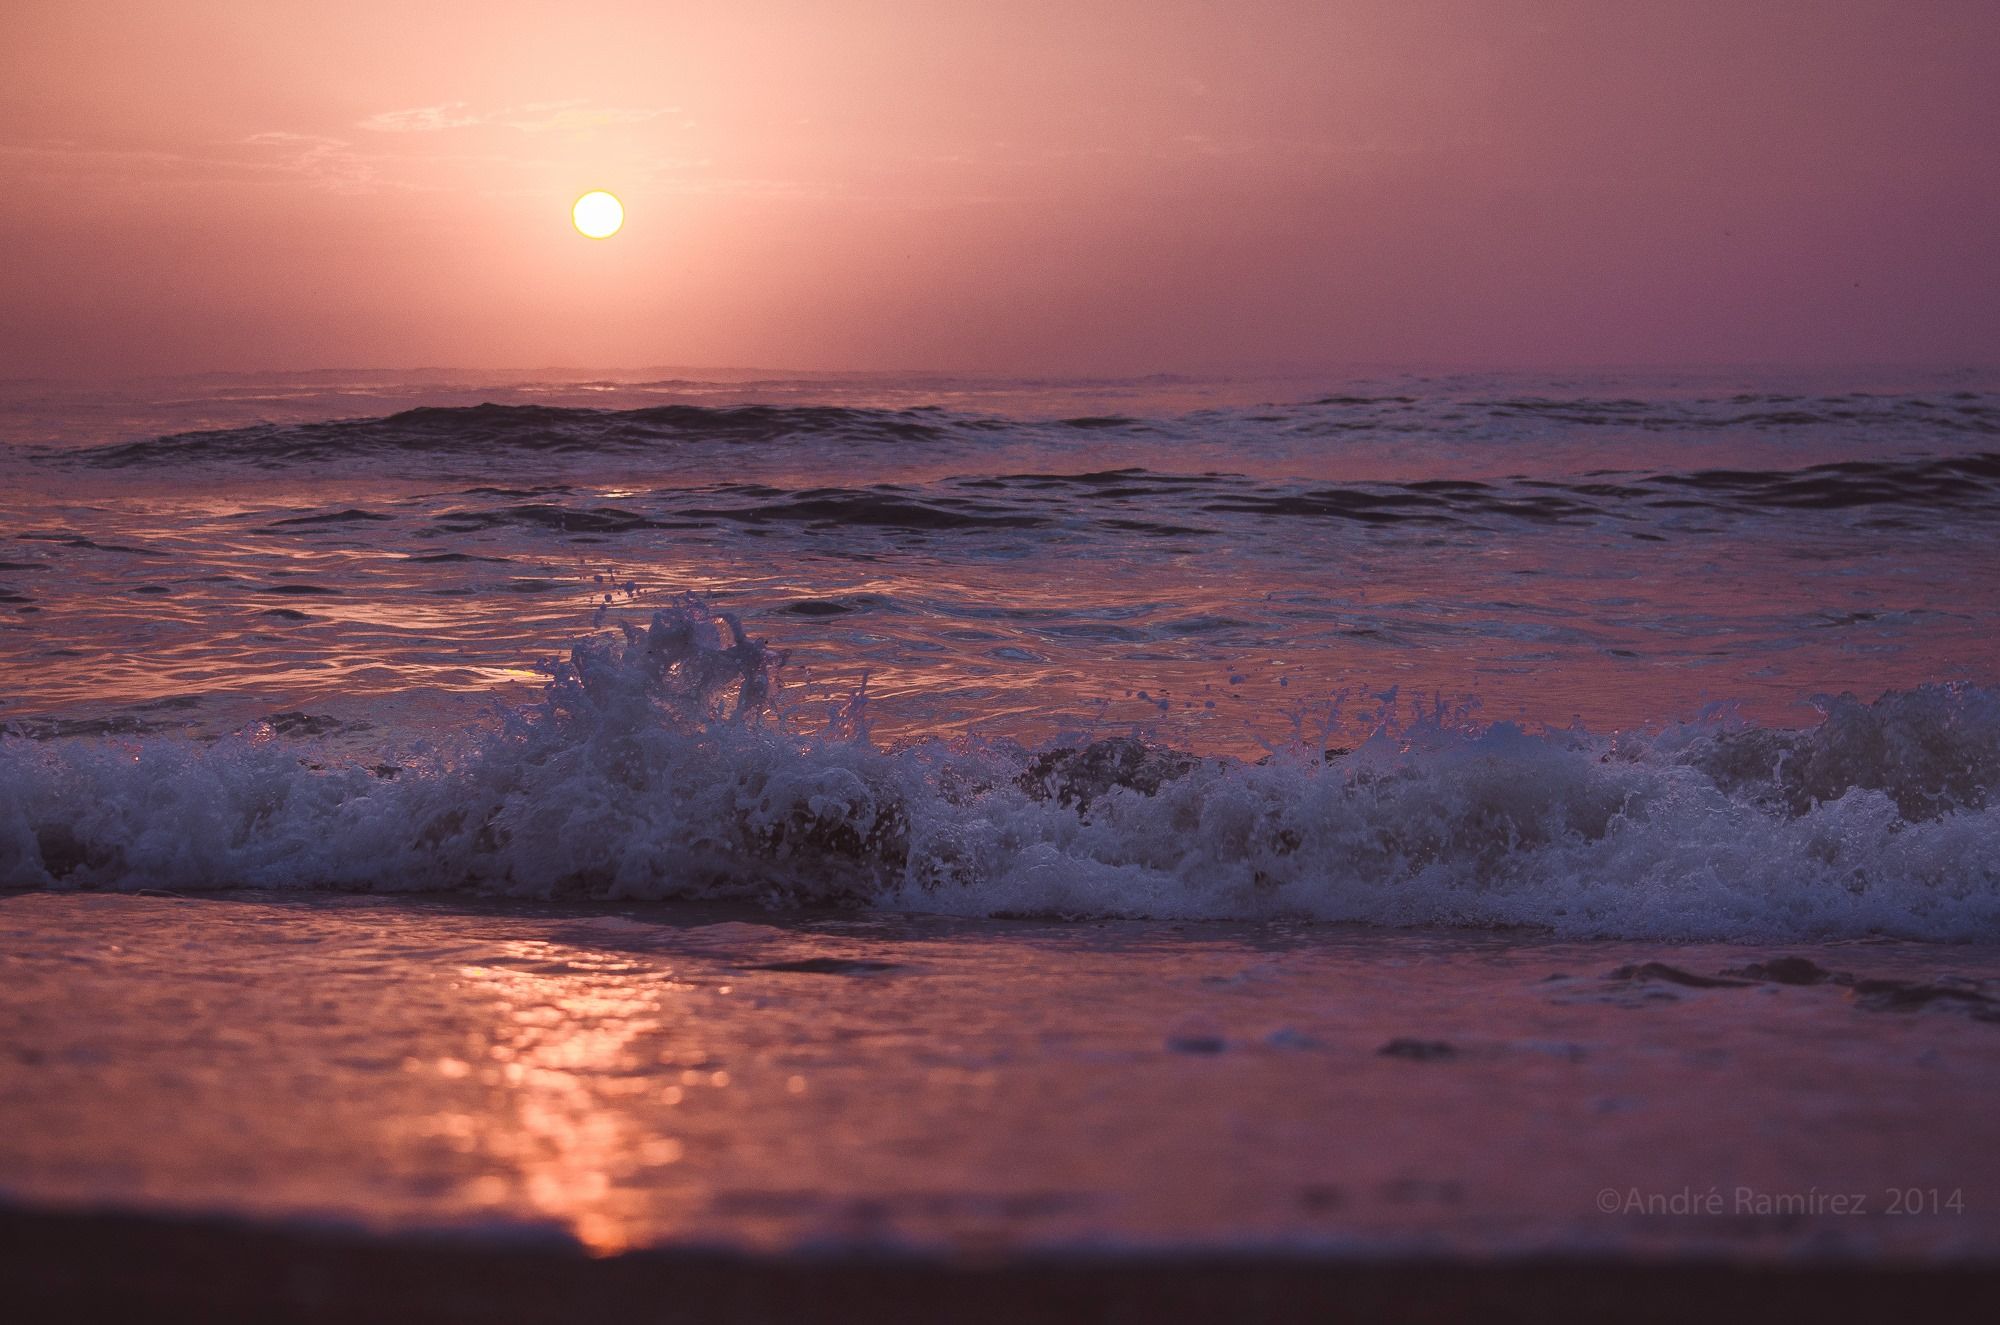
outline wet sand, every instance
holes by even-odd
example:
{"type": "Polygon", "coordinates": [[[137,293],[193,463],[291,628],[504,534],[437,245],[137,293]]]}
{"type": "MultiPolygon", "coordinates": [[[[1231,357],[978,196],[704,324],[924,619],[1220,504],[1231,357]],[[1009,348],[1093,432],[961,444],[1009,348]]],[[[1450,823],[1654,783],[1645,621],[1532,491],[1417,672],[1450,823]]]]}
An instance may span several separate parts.
{"type": "Polygon", "coordinates": [[[1387,1319],[1595,1316],[1853,1319],[1992,1296],[2000,1262],[2000,1174],[1991,1101],[2000,1082],[2000,948],[1873,941],[1773,946],[1556,941],[1525,934],[1286,925],[1016,922],[641,906],[548,906],[238,894],[216,899],[34,893],[0,897],[0,1187],[7,1295],[46,1314],[172,1312],[203,1318],[363,1319],[405,1308],[436,1318],[544,1320],[673,1300],[698,1319],[874,1319],[884,1310],[983,1318],[1325,1318],[1340,1305],[1387,1319]]]}
{"type": "Polygon", "coordinates": [[[1990,1318],[2000,1307],[2000,1273],[1991,1266],[1920,1269],[1858,1265],[1748,1266],[1711,1260],[1681,1262],[1540,1258],[1493,1262],[1258,1255],[1092,1253],[1014,1258],[996,1263],[860,1254],[765,1257],[696,1251],[648,1251],[600,1260],[559,1248],[391,1238],[238,1223],[0,1210],[0,1275],[13,1321],[110,1319],[334,1322],[412,1320],[520,1323],[639,1319],[732,1322],[1033,1321],[1480,1321],[1487,1325],[1548,1320],[1819,1322],[1990,1318]]]}

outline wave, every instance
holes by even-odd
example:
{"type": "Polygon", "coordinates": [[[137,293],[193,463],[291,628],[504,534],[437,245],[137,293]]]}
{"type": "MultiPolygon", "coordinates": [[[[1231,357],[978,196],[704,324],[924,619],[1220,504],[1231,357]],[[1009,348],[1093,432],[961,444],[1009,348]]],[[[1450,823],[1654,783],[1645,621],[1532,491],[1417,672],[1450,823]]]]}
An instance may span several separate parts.
{"type": "Polygon", "coordinates": [[[1823,702],[1824,721],[1806,730],[1749,727],[1720,712],[1646,733],[1609,736],[1478,723],[1442,710],[1387,720],[1354,749],[1326,749],[1302,723],[1299,739],[1260,762],[1199,758],[1131,736],[1082,737],[1043,748],[930,742],[888,750],[868,738],[866,691],[822,711],[781,682],[780,658],[732,619],[689,597],[641,628],[579,641],[551,673],[540,703],[506,711],[460,749],[342,757],[306,723],[259,726],[212,744],[162,735],[35,740],[0,734],[0,883],[13,888],[466,890],[535,897],[754,899],[768,904],[837,903],[975,916],[1294,917],[1384,925],[1533,926],[1563,935],[1735,940],[1882,935],[1938,940],[2000,940],[2000,692],[1956,684],[1823,702]]]}
{"type": "Polygon", "coordinates": [[[1663,407],[1659,402],[1625,399],[1514,397],[1485,402],[1495,414],[1588,426],[1633,428],[1774,429],[1920,421],[1936,431],[1981,434],[2000,434],[2000,411],[1986,394],[1958,390],[1937,397],[1859,392],[1823,397],[1786,394],[1740,393],[1724,398],[1683,402],[1663,407]]]}
{"type": "Polygon", "coordinates": [[[418,407],[383,416],[204,430],[44,454],[68,462],[109,469],[204,462],[270,468],[338,462],[364,457],[524,454],[553,456],[642,454],[692,443],[771,445],[784,442],[913,445],[1013,436],[1082,441],[1121,436],[1167,439],[1278,435],[1297,437],[1418,434],[1481,440],[1544,436],[1550,428],[1651,433],[1748,432],[1786,434],[1803,429],[1934,444],[1940,439],[2000,436],[2000,396],[1967,391],[1924,395],[1756,396],[1679,400],[1524,397],[1478,398],[1442,391],[1426,395],[1335,395],[1293,404],[1211,409],[1157,420],[1111,413],[1052,419],[1018,419],[929,405],[899,408],[823,404],[655,405],[625,409],[523,404],[418,407]]]}
{"type": "Polygon", "coordinates": [[[470,489],[443,509],[385,514],[350,508],[294,514],[255,531],[266,534],[339,534],[356,523],[415,518],[432,532],[457,534],[504,527],[544,529],[567,534],[610,534],[734,525],[934,531],[1002,531],[1088,523],[1107,531],[1166,536],[1207,536],[1250,522],[1315,522],[1383,527],[1459,528],[1604,522],[1664,528],[1691,512],[1767,517],[1788,512],[1858,512],[1875,527],[1907,526],[1914,512],[1978,516],[2000,510],[2000,452],[1902,461],[1843,462],[1783,471],[1709,470],[1571,481],[1430,479],[1402,482],[1305,483],[1258,480],[1240,474],[1164,472],[1141,467],[1073,474],[1052,472],[952,478],[925,483],[785,489],[750,482],[666,488],[629,494],[618,507],[577,500],[572,488],[470,489]]]}
{"type": "MultiPolygon", "coordinates": [[[[273,467],[348,460],[359,455],[489,455],[495,451],[525,451],[551,455],[643,451],[685,440],[766,443],[798,436],[896,441],[929,440],[944,434],[946,415],[935,409],[882,410],[836,406],[654,406],[625,410],[529,405],[483,404],[453,407],[420,407],[381,417],[197,431],[86,449],[69,455],[81,464],[114,469],[163,463],[218,462],[273,467]]],[[[979,426],[968,419],[958,426],[979,426]]]]}
{"type": "Polygon", "coordinates": [[[2000,432],[2000,409],[1973,392],[1939,397],[1750,397],[1688,402],[1342,397],[1256,411],[1215,409],[1166,420],[1107,415],[1031,421],[921,407],[659,405],[625,411],[518,404],[414,409],[380,418],[256,426],[38,454],[45,466],[196,473],[344,464],[429,478],[448,460],[471,474],[532,467],[527,461],[614,461],[627,469],[695,444],[754,445],[760,462],[790,447],[860,447],[850,471],[906,480],[903,462],[944,463],[960,477],[796,489],[711,479],[730,463],[704,451],[678,476],[650,490],[627,483],[614,504],[562,484],[466,487],[449,507],[347,505],[283,512],[258,534],[353,536],[361,526],[417,517],[442,534],[509,526],[587,535],[733,526],[1006,532],[1084,521],[1126,535],[1201,536],[1256,523],[1286,528],[1300,522],[1413,529],[1599,523],[1651,526],[1641,539],[1685,532],[1691,515],[1771,518],[1845,512],[1872,526],[1914,528],[1913,515],[1983,516],[2000,510],[2000,450],[1938,451],[1969,433],[2000,432]],[[1509,444],[1545,445],[1550,430],[1607,426],[1679,434],[1726,426],[1770,430],[1814,424],[1864,442],[1871,456],[1767,468],[1676,468],[1596,470],[1601,447],[1581,434],[1566,436],[1567,458],[1535,475],[1493,476],[1509,444]],[[1236,472],[1180,472],[1185,457],[1245,456],[1247,467],[1324,473],[1328,435],[1374,432],[1420,474],[1375,480],[1258,477],[1236,472]],[[1068,455],[1079,446],[1140,463],[1076,472],[992,472],[979,456],[1068,455]],[[1465,444],[1411,449],[1402,432],[1465,444]],[[1880,455],[1902,439],[1908,453],[1880,455]]]}
{"type": "MultiPolygon", "coordinates": [[[[2000,512],[2000,452],[1907,461],[1845,462],[1784,471],[1711,470],[1565,482],[1525,479],[1493,482],[1449,479],[1341,484],[1264,481],[1237,474],[1182,474],[1135,468],[1087,474],[1040,473],[791,490],[750,483],[671,487],[628,493],[615,505],[585,498],[565,484],[532,489],[478,487],[423,503],[389,502],[381,510],[301,508],[248,530],[259,536],[353,538],[358,525],[399,526],[418,538],[502,530],[597,536],[728,527],[981,533],[1063,527],[1162,537],[1208,537],[1259,525],[1275,529],[1298,522],[1413,530],[1598,524],[1652,540],[1689,532],[1685,517],[1702,513],[1729,518],[1850,513],[1869,529],[1930,528],[1943,519],[1980,520],[2000,512]]],[[[82,549],[161,557],[158,549],[98,542],[74,532],[16,534],[16,538],[82,549]]],[[[46,564],[10,564],[14,569],[46,570],[46,564]]]]}

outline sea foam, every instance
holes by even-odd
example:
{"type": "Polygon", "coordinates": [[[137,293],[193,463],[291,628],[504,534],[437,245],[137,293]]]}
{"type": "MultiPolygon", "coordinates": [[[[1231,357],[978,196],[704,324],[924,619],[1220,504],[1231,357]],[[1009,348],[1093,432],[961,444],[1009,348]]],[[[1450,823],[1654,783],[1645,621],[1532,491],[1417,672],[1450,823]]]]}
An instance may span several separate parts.
{"type": "Polygon", "coordinates": [[[1825,698],[1819,726],[1798,730],[1749,726],[1718,710],[1686,724],[1615,736],[1479,722],[1445,711],[1385,719],[1352,751],[1301,741],[1259,762],[1197,758],[1129,736],[1086,738],[1033,751],[1006,744],[932,741],[886,749],[869,738],[864,694],[818,714],[781,683],[780,658],[735,621],[690,596],[638,628],[579,641],[551,673],[540,703],[505,711],[457,748],[416,750],[382,763],[257,727],[221,740],[0,737],[0,884],[16,888],[466,890],[527,897],[740,898],[771,904],[838,903],[961,915],[1298,918],[1391,925],[1531,926],[1570,936],[1740,940],[1885,935],[1937,940],[2000,940],[2000,693],[1963,685],[1926,686],[1873,701],[1825,698]]]}

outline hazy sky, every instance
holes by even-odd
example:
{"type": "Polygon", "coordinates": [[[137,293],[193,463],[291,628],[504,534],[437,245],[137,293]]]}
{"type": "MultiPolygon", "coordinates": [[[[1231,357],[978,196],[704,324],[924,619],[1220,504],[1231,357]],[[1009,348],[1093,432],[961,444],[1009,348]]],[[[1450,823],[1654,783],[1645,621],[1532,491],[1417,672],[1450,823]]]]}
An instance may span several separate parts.
{"type": "Polygon", "coordinates": [[[1467,365],[1978,363],[2000,362],[2000,9],[1992,0],[1222,0],[871,0],[594,3],[5,0],[0,18],[0,376],[344,366],[717,365],[1076,373],[1389,364],[1467,365]],[[629,216],[622,235],[593,243],[569,227],[569,202],[591,187],[619,193],[629,216]]]}

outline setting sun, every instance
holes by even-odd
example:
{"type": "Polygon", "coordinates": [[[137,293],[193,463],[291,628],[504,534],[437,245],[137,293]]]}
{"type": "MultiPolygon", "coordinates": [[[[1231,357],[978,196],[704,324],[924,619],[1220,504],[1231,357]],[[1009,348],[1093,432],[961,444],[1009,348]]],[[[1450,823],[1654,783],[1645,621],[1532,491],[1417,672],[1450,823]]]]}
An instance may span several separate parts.
{"type": "Polygon", "coordinates": [[[608,192],[599,190],[584,194],[573,204],[572,217],[576,229],[582,234],[593,239],[606,239],[617,233],[623,225],[624,211],[619,198],[608,192]]]}

